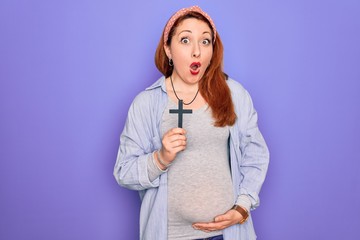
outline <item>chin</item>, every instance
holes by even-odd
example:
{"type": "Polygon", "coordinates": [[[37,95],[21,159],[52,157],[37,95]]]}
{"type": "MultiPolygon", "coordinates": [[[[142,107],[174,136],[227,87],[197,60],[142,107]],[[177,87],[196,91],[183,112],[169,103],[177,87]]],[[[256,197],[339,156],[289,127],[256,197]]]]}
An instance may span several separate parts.
{"type": "Polygon", "coordinates": [[[198,82],[202,79],[202,78],[204,75],[200,73],[196,75],[190,75],[188,79],[190,80],[188,81],[195,82],[193,83],[198,82]]]}

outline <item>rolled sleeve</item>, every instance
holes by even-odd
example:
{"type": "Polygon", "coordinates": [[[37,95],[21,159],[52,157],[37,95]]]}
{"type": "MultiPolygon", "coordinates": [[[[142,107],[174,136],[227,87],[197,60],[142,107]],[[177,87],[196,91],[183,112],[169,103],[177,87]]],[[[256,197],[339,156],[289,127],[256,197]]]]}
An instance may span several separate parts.
{"type": "Polygon", "coordinates": [[[123,131],[120,138],[120,145],[116,163],[114,169],[114,176],[119,184],[124,187],[135,190],[142,190],[159,186],[159,179],[157,178],[152,181],[150,180],[148,172],[148,160],[151,156],[154,149],[153,142],[152,124],[150,115],[151,115],[149,100],[145,94],[142,94],[136,97],[129,110],[127,120],[123,131]]]}

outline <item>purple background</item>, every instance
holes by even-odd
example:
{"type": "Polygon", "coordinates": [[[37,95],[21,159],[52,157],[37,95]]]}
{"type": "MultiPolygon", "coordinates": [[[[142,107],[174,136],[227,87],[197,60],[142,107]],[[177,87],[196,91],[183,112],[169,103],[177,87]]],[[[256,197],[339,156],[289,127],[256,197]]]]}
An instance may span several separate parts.
{"type": "Polygon", "coordinates": [[[225,45],[225,71],[248,89],[252,96],[260,118],[259,124],[271,151],[271,162],[267,178],[261,193],[261,206],[253,214],[256,232],[260,240],[347,239],[360,239],[360,146],[359,142],[360,98],[360,4],[359,0],[239,1],[113,1],[89,1],[1,0],[0,5],[0,239],[107,240],[138,238],[139,199],[136,192],[119,187],[112,176],[119,140],[129,106],[134,96],[161,76],[154,66],[154,53],[164,25],[171,14],[180,8],[198,4],[213,17],[225,45]]]}

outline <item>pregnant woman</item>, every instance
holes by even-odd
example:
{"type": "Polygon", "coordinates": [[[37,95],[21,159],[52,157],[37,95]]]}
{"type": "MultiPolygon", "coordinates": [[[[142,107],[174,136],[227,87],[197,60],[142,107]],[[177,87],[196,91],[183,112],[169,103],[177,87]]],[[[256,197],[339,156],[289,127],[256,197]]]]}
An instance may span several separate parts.
{"type": "Polygon", "coordinates": [[[119,184],[127,188],[139,191],[142,202],[140,216],[140,238],[147,240],[185,239],[248,240],[256,238],[249,212],[259,205],[259,192],[266,175],[269,159],[269,153],[265,142],[257,126],[257,115],[248,92],[237,82],[228,77],[223,71],[223,48],[219,34],[212,19],[197,6],[179,10],[170,18],[165,27],[156,51],[155,64],[163,76],[136,97],[129,110],[125,127],[121,135],[118,155],[114,171],[114,175],[119,184]]]}

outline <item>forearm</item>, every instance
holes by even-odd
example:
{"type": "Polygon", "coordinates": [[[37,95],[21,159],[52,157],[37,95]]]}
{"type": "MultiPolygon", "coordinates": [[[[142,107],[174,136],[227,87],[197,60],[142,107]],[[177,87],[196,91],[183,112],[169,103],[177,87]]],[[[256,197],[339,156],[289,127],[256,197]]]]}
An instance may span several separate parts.
{"type": "Polygon", "coordinates": [[[158,160],[156,154],[157,156],[157,151],[155,151],[155,152],[148,156],[148,167],[147,171],[148,171],[149,180],[152,182],[156,179],[162,174],[166,172],[167,172],[167,168],[163,167],[158,160]]]}
{"type": "Polygon", "coordinates": [[[251,206],[251,201],[248,195],[242,194],[237,198],[237,199],[235,204],[240,206],[244,208],[249,212],[250,212],[251,206]]]}
{"type": "Polygon", "coordinates": [[[158,187],[159,183],[158,179],[151,181],[148,174],[148,159],[151,154],[150,152],[149,154],[145,154],[137,157],[133,156],[126,156],[119,154],[117,161],[114,168],[114,176],[119,184],[122,186],[132,190],[142,190],[155,187],[158,187]]]}

